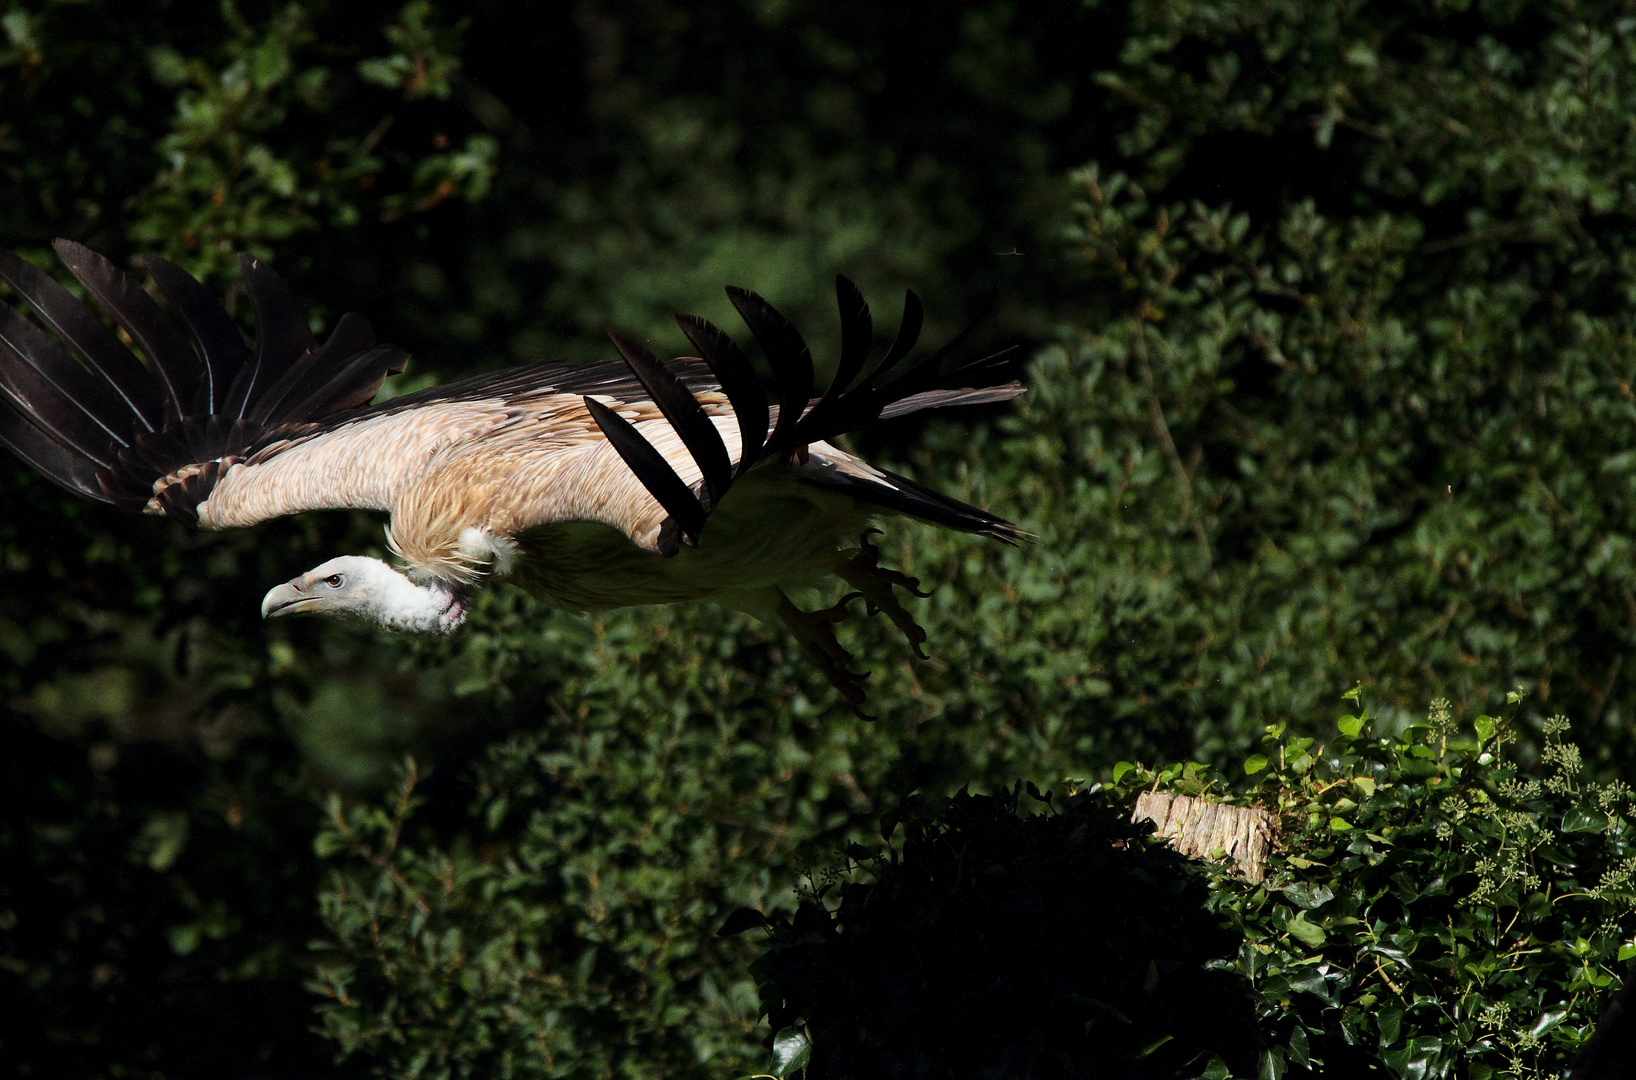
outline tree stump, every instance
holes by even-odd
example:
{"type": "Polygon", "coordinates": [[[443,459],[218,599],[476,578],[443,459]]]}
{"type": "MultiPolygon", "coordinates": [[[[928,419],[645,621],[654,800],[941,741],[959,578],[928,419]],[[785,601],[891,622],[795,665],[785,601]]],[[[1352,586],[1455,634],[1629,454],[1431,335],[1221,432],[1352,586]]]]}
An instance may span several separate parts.
{"type": "Polygon", "coordinates": [[[1264,873],[1264,861],[1270,848],[1271,818],[1267,811],[1212,802],[1200,798],[1154,792],[1145,792],[1139,796],[1132,814],[1132,821],[1154,821],[1159,836],[1184,855],[1203,858],[1223,853],[1233,861],[1238,872],[1251,884],[1260,883],[1264,873]]]}

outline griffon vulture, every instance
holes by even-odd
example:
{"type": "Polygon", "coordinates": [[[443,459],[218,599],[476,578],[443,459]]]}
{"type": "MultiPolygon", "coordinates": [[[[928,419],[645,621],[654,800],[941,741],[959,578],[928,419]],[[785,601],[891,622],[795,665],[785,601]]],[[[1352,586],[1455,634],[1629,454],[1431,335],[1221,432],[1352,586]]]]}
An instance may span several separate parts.
{"type": "Polygon", "coordinates": [[[663,363],[634,341],[610,334],[623,360],[579,366],[536,362],[372,403],[386,375],[404,370],[407,353],[376,341],[367,319],[348,313],[320,345],[288,286],[264,263],[242,254],[238,261],[258,329],[253,349],[221,305],[189,274],[158,256],[141,260],[175,317],[104,258],[78,243],[57,241],[57,255],[147,359],[142,363],[114,332],[51,276],[13,254],[0,252],[0,274],[39,321],[0,303],[0,442],[50,480],[92,501],[223,529],[315,509],[352,508],[390,513],[385,540],[407,572],[366,556],[336,557],[265,594],[263,616],[322,613],[360,616],[399,630],[449,632],[463,621],[473,586],[487,575],[507,575],[552,602],[583,610],[702,599],[783,621],[854,707],[863,700],[860,680],[831,630],[848,601],[822,612],[800,612],[783,590],[839,575],[871,611],[885,611],[918,651],[925,636],[894,594],[916,580],[879,566],[866,529],[881,514],[902,514],[1015,544],[1024,534],[998,517],[871,465],[824,440],[879,419],[945,406],[1002,401],[1023,392],[1017,382],[999,382],[993,356],[945,374],[940,363],[959,338],[917,363],[902,367],[920,332],[922,308],[911,291],[895,342],[873,368],[870,310],[851,281],[836,279],[843,339],[835,377],[817,393],[809,351],[796,330],[758,295],[735,288],[727,293],[769,361],[776,402],[770,402],[750,361],[724,332],[696,317],[677,318],[699,355],[663,363]]]}

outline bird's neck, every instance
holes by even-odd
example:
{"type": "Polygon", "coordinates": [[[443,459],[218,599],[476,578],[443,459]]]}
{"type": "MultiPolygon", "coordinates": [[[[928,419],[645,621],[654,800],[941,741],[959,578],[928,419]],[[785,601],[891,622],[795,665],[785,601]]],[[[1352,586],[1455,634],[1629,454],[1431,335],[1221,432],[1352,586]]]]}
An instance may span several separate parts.
{"type": "Polygon", "coordinates": [[[435,581],[425,585],[418,585],[404,575],[394,570],[375,584],[371,614],[383,625],[394,630],[418,632],[448,633],[460,624],[466,613],[467,590],[459,585],[435,581]]]}

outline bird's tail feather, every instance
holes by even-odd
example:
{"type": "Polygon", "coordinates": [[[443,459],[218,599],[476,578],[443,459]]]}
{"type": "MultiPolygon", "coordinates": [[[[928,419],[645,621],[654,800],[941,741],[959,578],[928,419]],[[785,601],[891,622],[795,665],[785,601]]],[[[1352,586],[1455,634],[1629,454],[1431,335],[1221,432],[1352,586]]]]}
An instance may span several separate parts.
{"type": "Polygon", "coordinates": [[[1003,518],[886,470],[875,470],[879,477],[867,477],[839,471],[802,476],[803,482],[813,486],[846,494],[863,502],[961,531],[989,537],[1011,545],[1019,545],[1033,541],[1035,537],[1003,518]]]}

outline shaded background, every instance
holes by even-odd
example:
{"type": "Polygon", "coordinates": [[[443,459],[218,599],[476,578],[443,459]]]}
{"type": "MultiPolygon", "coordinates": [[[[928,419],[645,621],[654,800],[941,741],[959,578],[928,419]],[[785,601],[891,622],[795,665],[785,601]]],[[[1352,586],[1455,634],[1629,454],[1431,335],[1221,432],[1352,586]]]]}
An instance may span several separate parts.
{"type": "Polygon", "coordinates": [[[885,463],[1016,520],[1042,540],[1019,552],[899,522],[882,546],[936,591],[921,607],[934,659],[915,665],[881,625],[853,630],[881,720],[860,725],[782,635],[705,608],[573,617],[496,587],[451,641],[392,639],[355,626],[260,623],[261,592],[338,551],[380,552],[379,521],[328,513],[218,536],[88,507],[0,460],[0,774],[0,1053],[24,1075],[644,1075],[747,1072],[762,1062],[746,942],[709,936],[727,909],[789,906],[794,869],[860,834],[897,793],[1101,775],[1116,759],[1237,761],[1270,722],[1327,731],[1340,693],[1360,680],[1400,725],[1442,694],[1471,716],[1522,683],[1526,723],[1564,711],[1603,771],[1631,763],[1633,372],[1633,10],[1629,4],[1194,2],[915,5],[760,3],[122,5],[6,3],[0,24],[0,243],[48,266],[50,238],[72,236],[118,260],[157,250],[233,298],[232,251],[272,258],[325,328],[352,309],[417,357],[396,390],[538,357],[608,360],[607,325],[678,352],[677,309],[733,325],[722,284],[759,290],[833,356],[832,275],[857,279],[888,331],[909,285],[927,299],[930,339],[950,333],[992,287],[999,293],[986,342],[1022,345],[1032,392],[1015,407],[880,427],[855,443],[885,463]]]}

